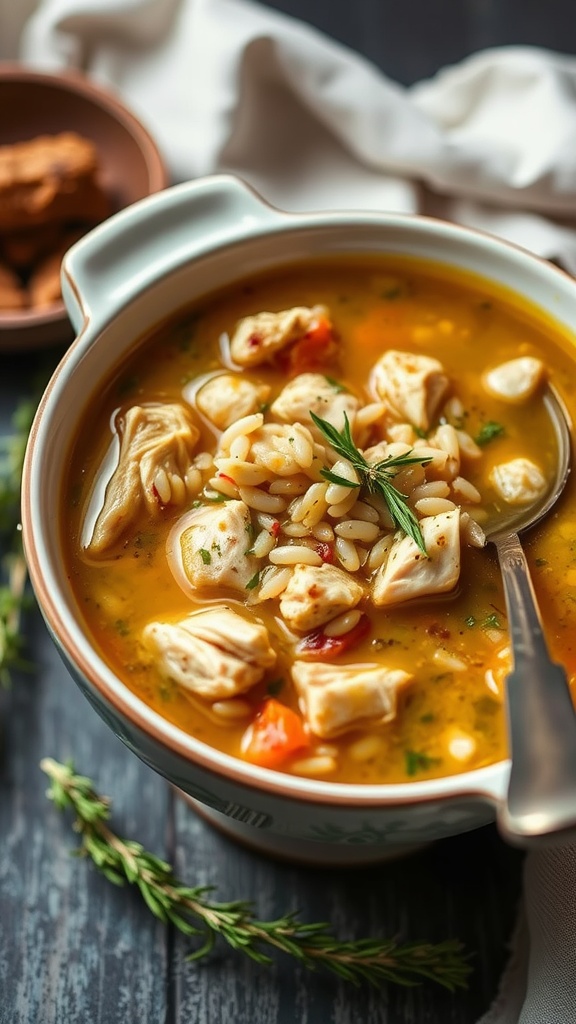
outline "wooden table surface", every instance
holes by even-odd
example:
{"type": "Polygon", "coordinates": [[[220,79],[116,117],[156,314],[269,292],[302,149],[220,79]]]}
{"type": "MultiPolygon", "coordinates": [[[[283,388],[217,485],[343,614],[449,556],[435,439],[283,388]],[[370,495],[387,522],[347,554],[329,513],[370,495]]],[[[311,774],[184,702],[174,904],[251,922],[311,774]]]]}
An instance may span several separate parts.
{"type": "MultiPolygon", "coordinates": [[[[491,1003],[507,954],[507,944],[520,891],[522,854],[503,845],[492,826],[439,843],[405,859],[362,870],[319,870],[278,863],[237,846],[195,816],[154,773],[129,752],[94,713],[66,673],[37,613],[32,612],[28,624],[36,673],[16,679],[11,690],[0,695],[0,1024],[285,1024],[472,1024],[491,1003]],[[357,990],[324,975],[305,973],[285,957],[267,970],[220,945],[206,962],[186,962],[187,942],[154,920],[131,889],[115,889],[85,862],[69,856],[75,841],[69,823],[45,800],[46,780],[37,765],[43,756],[74,759],[79,770],[96,778],[100,789],[113,797],[115,826],[175,864],[178,874],[192,884],[214,884],[221,899],[252,899],[261,918],[298,908],[308,920],[328,920],[342,937],[387,935],[435,941],[457,935],[474,955],[469,990],[452,995],[430,984],[412,989],[357,990]]],[[[506,43],[530,43],[573,52],[576,32],[570,0],[381,0],[270,0],[269,6],[296,15],[367,55],[393,78],[409,84],[481,47],[506,43]]],[[[5,430],[19,398],[27,393],[35,356],[0,356],[0,427],[5,430]]]]}

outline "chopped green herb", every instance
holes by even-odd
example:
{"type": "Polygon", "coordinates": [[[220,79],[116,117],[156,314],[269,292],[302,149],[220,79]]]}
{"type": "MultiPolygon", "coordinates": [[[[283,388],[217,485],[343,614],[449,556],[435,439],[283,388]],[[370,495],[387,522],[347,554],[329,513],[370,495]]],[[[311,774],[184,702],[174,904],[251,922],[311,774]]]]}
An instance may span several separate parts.
{"type": "Polygon", "coordinates": [[[259,582],[260,575],[260,571],[257,571],[251,579],[247,582],[245,589],[250,590],[255,589],[259,582]]]}
{"type": "Polygon", "coordinates": [[[476,624],[476,619],[472,614],[465,619],[465,624],[470,628],[474,627],[476,624]]]}
{"type": "Polygon", "coordinates": [[[549,564],[548,563],[547,559],[543,558],[537,558],[535,561],[535,565],[540,568],[545,566],[549,564]]]}
{"type": "Polygon", "coordinates": [[[115,623],[115,628],[120,636],[128,636],[130,633],[130,628],[126,621],[122,619],[118,619],[115,623]]]}
{"type": "Polygon", "coordinates": [[[344,385],[335,379],[325,374],[325,378],[327,382],[334,390],[337,393],[347,392],[348,388],[344,385]]]}
{"type": "Polygon", "coordinates": [[[202,560],[205,566],[211,564],[211,555],[209,551],[203,548],[198,550],[202,560]]]}
{"type": "Polygon", "coordinates": [[[407,775],[412,776],[418,772],[427,770],[439,763],[439,759],[430,756],[422,752],[410,750],[405,750],[405,767],[407,775]]]}
{"type": "Polygon", "coordinates": [[[420,721],[425,724],[428,723],[435,721],[435,716],[433,713],[429,712],[424,714],[420,717],[420,721]]]}
{"type": "Polygon", "coordinates": [[[506,433],[503,425],[495,421],[490,420],[484,423],[481,427],[478,433],[474,439],[479,446],[484,446],[492,440],[506,433]]]}
{"type": "Polygon", "coordinates": [[[428,432],[423,429],[413,424],[412,423],[412,428],[417,437],[424,439],[428,438],[428,432]]]}
{"type": "Polygon", "coordinates": [[[498,616],[494,613],[490,613],[485,619],[482,624],[483,628],[498,629],[502,628],[498,616]]]}
{"type": "Polygon", "coordinates": [[[257,411],[261,413],[261,414],[265,414],[269,409],[270,407],[270,403],[268,402],[263,402],[259,404],[258,409],[257,411]]]}

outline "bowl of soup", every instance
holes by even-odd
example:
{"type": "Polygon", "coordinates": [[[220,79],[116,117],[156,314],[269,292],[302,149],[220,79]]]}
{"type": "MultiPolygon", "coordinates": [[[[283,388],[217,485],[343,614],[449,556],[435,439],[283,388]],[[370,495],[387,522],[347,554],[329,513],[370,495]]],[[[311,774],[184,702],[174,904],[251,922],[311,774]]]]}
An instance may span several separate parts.
{"type": "MultiPolygon", "coordinates": [[[[365,862],[491,822],[503,802],[509,771],[503,695],[512,656],[499,569],[485,531],[518,507],[540,499],[554,478],[557,450],[542,394],[549,381],[574,415],[576,285],[557,268],[501,240],[433,219],[383,213],[287,214],[272,208],[236,177],[218,176],[169,188],[112,217],[73,246],[63,262],[63,294],[77,336],[49,383],[33,426],[24,469],[23,532],[31,579],[45,620],[69,671],[94,708],[134,753],[169,780],[204,816],[234,837],[268,852],[315,862],[365,862]]],[[[561,501],[525,542],[553,653],[573,681],[576,571],[573,480],[561,501]]]]}

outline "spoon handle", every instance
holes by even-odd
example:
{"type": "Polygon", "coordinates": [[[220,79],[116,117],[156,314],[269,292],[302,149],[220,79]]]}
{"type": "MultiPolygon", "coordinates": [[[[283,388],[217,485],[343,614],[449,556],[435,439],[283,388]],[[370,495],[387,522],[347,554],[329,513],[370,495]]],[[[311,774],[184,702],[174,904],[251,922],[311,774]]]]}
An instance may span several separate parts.
{"type": "Polygon", "coordinates": [[[511,765],[507,799],[498,809],[498,826],[505,839],[523,846],[564,841],[569,831],[576,828],[576,717],[565,670],[551,660],[526,559],[517,534],[513,533],[494,537],[502,574],[513,654],[513,669],[505,681],[511,765]]]}

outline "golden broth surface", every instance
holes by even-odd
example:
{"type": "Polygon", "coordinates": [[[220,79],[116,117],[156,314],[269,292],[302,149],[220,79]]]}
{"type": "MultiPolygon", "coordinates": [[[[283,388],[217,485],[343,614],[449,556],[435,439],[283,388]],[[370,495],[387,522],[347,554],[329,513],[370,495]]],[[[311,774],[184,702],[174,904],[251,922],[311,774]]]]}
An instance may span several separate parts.
{"type": "MultiPolygon", "coordinates": [[[[67,510],[64,544],[80,613],[99,653],[133,692],[167,719],[204,742],[238,757],[246,722],[223,722],[207,706],[160,676],[141,645],[141,631],[152,619],[177,620],[198,606],[179,587],[168,568],[165,553],[166,536],[183,511],[166,509],[160,521],[145,515],[109,559],[86,559],[82,544],[82,521],[112,437],[111,424],[117,411],[137,403],[182,401],[183,392],[198,377],[222,368],[225,341],[240,318],[264,310],[277,311],[297,305],[326,304],[341,341],[338,366],[325,371],[358,394],[365,394],[370,370],[385,349],[393,348],[433,355],[442,362],[465,409],[463,428],[474,437],[489,420],[505,424],[505,433],[485,446],[481,474],[471,466],[465,475],[486,494],[486,469],[525,450],[551,474],[555,453],[553,438],[542,403],[513,407],[488,395],[480,385],[482,371],[519,355],[536,355],[545,362],[550,376],[576,418],[574,387],[576,351],[571,342],[526,309],[475,279],[414,262],[361,257],[293,267],[229,288],[159,328],[109,385],[107,391],[93,400],[84,434],[73,452],[66,496],[67,510]]],[[[502,682],[509,663],[504,601],[496,558],[490,546],[482,550],[463,546],[461,575],[456,593],[389,608],[370,609],[371,631],[359,646],[339,659],[348,663],[383,661],[391,668],[405,668],[416,675],[394,721],[374,733],[364,758],[359,743],[367,735],[359,729],[328,744],[338,749],[337,766],[329,779],[353,783],[397,782],[452,774],[497,761],[506,756],[502,682]],[[453,754],[463,736],[474,752],[464,759],[453,754]],[[450,657],[466,665],[465,671],[450,668],[450,657]]],[[[576,480],[573,475],[561,504],[525,543],[553,655],[565,664],[573,679],[576,614],[576,480]]],[[[298,706],[289,675],[289,650],[278,622],[278,601],[260,603],[255,612],[269,629],[279,655],[278,664],[249,696],[257,704],[268,691],[293,708],[298,706]]],[[[262,365],[249,372],[251,377],[272,386],[271,402],[287,381],[274,365],[262,365]]],[[[214,450],[216,433],[201,422],[200,448],[214,450]]],[[[288,772],[299,758],[293,757],[280,767],[288,772]]],[[[238,594],[230,594],[226,602],[238,608],[238,594]]]]}

